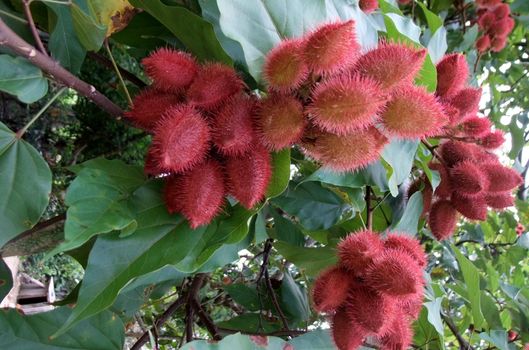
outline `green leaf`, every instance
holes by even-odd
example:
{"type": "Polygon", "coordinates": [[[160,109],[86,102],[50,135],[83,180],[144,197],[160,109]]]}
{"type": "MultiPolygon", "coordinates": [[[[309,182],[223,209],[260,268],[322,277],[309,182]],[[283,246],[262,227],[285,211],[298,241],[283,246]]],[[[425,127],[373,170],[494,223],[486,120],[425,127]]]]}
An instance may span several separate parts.
{"type": "Polygon", "coordinates": [[[482,290],[481,293],[481,306],[484,317],[488,324],[490,328],[495,329],[502,328],[502,323],[499,315],[499,311],[497,307],[494,299],[486,292],[482,290]]]}
{"type": "Polygon", "coordinates": [[[334,349],[335,346],[330,334],[330,330],[314,330],[306,333],[289,341],[289,344],[293,346],[293,349],[308,349],[306,350],[315,349],[323,350],[326,349],[334,349]]]}
{"type": "Polygon", "coordinates": [[[444,328],[443,323],[441,317],[441,304],[443,300],[443,297],[438,297],[433,301],[429,301],[424,303],[424,305],[428,311],[428,315],[427,318],[431,325],[433,325],[435,329],[442,339],[444,335],[444,328]]]}
{"type": "Polygon", "coordinates": [[[503,350],[508,350],[512,349],[509,346],[508,340],[507,333],[505,330],[501,329],[499,330],[492,330],[489,332],[482,332],[479,334],[480,338],[496,346],[498,349],[503,350]]]}
{"type": "Polygon", "coordinates": [[[437,63],[442,59],[446,52],[448,48],[447,37],[447,32],[444,27],[440,27],[431,37],[429,41],[427,46],[429,55],[433,63],[437,63]]]}
{"type": "Polygon", "coordinates": [[[241,49],[244,56],[244,62],[249,72],[256,81],[261,81],[261,71],[265,55],[284,38],[293,37],[299,37],[323,23],[340,19],[355,19],[357,36],[364,48],[373,47],[377,41],[377,31],[366,15],[358,8],[357,4],[346,0],[334,0],[330,1],[316,0],[308,2],[301,0],[222,0],[210,1],[200,0],[201,8],[209,14],[207,18],[218,28],[217,33],[221,32],[223,34],[218,36],[223,46],[230,55],[236,59],[240,59],[241,49]]]}
{"type": "Polygon", "coordinates": [[[53,58],[59,62],[63,67],[69,70],[74,74],[78,74],[86,55],[86,51],[75,34],[72,16],[68,6],[54,3],[44,2],[48,7],[52,9],[56,16],[49,22],[53,22],[53,30],[50,31],[50,37],[48,47],[53,58]]]}
{"type": "MultiPolygon", "coordinates": [[[[48,203],[52,180],[52,175],[47,163],[37,151],[29,143],[16,137],[15,133],[8,129],[4,124],[0,122],[0,180],[0,194],[0,221],[2,228],[0,232],[0,247],[20,233],[31,228],[38,222],[48,203]]],[[[0,70],[4,67],[0,63],[0,70]]]]}
{"type": "Polygon", "coordinates": [[[414,344],[417,344],[421,349],[427,347],[424,345],[428,344],[428,349],[445,349],[443,339],[439,334],[436,329],[428,319],[429,313],[428,308],[422,308],[418,319],[414,324],[414,344]]]}
{"type": "Polygon", "coordinates": [[[0,90],[16,96],[22,103],[32,103],[45,96],[48,90],[48,82],[43,76],[42,71],[27,60],[21,57],[13,57],[9,55],[3,54],[0,57],[0,90]]]}
{"type": "Polygon", "coordinates": [[[423,210],[423,201],[422,194],[419,190],[411,196],[409,200],[402,216],[400,220],[393,230],[404,232],[412,236],[416,236],[418,229],[418,224],[421,214],[423,210]]]}
{"type": "Polygon", "coordinates": [[[425,16],[427,21],[428,27],[430,29],[431,33],[435,33],[439,28],[443,27],[443,20],[437,15],[429,10],[425,4],[418,2],[417,4],[420,6],[425,16]]]}
{"type": "Polygon", "coordinates": [[[289,320],[295,324],[301,322],[307,321],[310,316],[309,302],[308,297],[307,290],[296,283],[288,271],[285,271],[279,292],[281,304],[281,309],[287,313],[289,320]]]}
{"type": "Polygon", "coordinates": [[[118,160],[96,159],[82,165],[75,179],[70,185],[67,192],[65,201],[68,208],[65,226],[65,242],[52,251],[49,255],[79,247],[95,235],[117,230],[127,229],[129,234],[133,232],[137,224],[134,217],[133,209],[130,203],[130,198],[135,190],[143,184],[145,180],[142,168],[137,166],[130,166],[118,160]]]}
{"type": "MultiPolygon", "coordinates": [[[[234,317],[228,320],[216,323],[218,327],[228,329],[245,332],[254,332],[258,331],[269,333],[280,330],[282,325],[277,321],[270,320],[269,318],[265,318],[257,313],[246,313],[234,317]]],[[[239,341],[231,347],[223,347],[227,343],[222,343],[226,338],[220,344],[220,349],[245,349],[244,345],[239,341]]],[[[243,339],[246,346],[253,344],[249,339],[243,339]]],[[[201,348],[199,347],[183,347],[182,349],[190,349],[196,350],[201,348]]],[[[247,349],[255,349],[253,346],[247,349]]],[[[205,349],[209,349],[207,346],[205,349]]]]}
{"type": "Polygon", "coordinates": [[[274,220],[274,232],[269,234],[271,237],[276,239],[293,245],[300,246],[304,246],[305,240],[304,235],[298,227],[294,223],[289,220],[285,218],[279,213],[275,210],[271,210],[271,213],[274,220]]]}
{"type": "Polygon", "coordinates": [[[92,317],[80,323],[61,336],[50,339],[50,336],[60,328],[72,312],[69,307],[61,307],[52,311],[28,316],[21,315],[17,310],[4,311],[0,313],[0,327],[2,331],[2,337],[0,337],[0,348],[5,349],[30,350],[77,350],[81,349],[100,350],[122,350],[124,341],[124,326],[121,320],[110,312],[106,311],[92,317]]]}
{"type": "Polygon", "coordinates": [[[461,270],[466,287],[468,300],[469,300],[474,324],[477,329],[483,328],[485,321],[481,308],[480,278],[478,270],[471,261],[464,256],[455,245],[451,246],[455,254],[459,264],[460,270],[461,270]]]}
{"type": "Polygon", "coordinates": [[[297,185],[292,182],[287,191],[280,196],[272,200],[273,203],[289,214],[298,218],[301,225],[309,230],[317,230],[329,228],[338,222],[346,210],[351,208],[345,204],[339,196],[330,190],[323,188],[320,184],[313,182],[307,182],[297,185]]]}
{"type": "Polygon", "coordinates": [[[390,166],[392,170],[388,181],[388,185],[392,195],[395,197],[398,195],[398,186],[406,180],[410,173],[418,146],[419,142],[418,140],[405,140],[395,139],[385,146],[382,152],[382,157],[390,166]]]}
{"type": "Polygon", "coordinates": [[[196,56],[202,60],[215,60],[229,64],[233,62],[220,45],[215,35],[212,25],[200,17],[183,7],[177,6],[169,6],[164,4],[159,0],[130,0],[129,2],[134,6],[138,8],[142,8],[164,25],[196,56]]]}
{"type": "Polygon", "coordinates": [[[250,286],[243,284],[232,284],[224,287],[224,289],[236,303],[242,306],[249,311],[258,311],[262,308],[259,295],[254,285],[250,286]]]}
{"type": "Polygon", "coordinates": [[[511,142],[512,146],[508,156],[512,159],[516,159],[516,158],[525,145],[526,140],[525,142],[524,128],[519,128],[517,124],[517,120],[518,119],[514,118],[509,126],[509,129],[511,137],[511,142]]]}
{"type": "Polygon", "coordinates": [[[85,13],[77,4],[73,3],[69,6],[73,22],[73,27],[77,37],[86,50],[91,51],[98,51],[101,47],[106,36],[107,30],[106,26],[102,25],[90,14],[85,13]]]}
{"type": "Polygon", "coordinates": [[[274,243],[274,246],[281,255],[294,264],[308,275],[313,276],[317,275],[322,270],[336,263],[337,259],[335,250],[329,246],[317,248],[310,248],[295,246],[279,241],[274,243]]]}
{"type": "Polygon", "coordinates": [[[324,167],[320,168],[302,181],[301,183],[312,181],[318,181],[324,183],[342,187],[361,188],[365,186],[365,185],[376,186],[382,191],[387,191],[387,174],[385,169],[380,162],[376,162],[371,164],[364,169],[351,173],[348,172],[344,173],[338,173],[324,167]]]}
{"type": "Polygon", "coordinates": [[[290,179],[290,148],[287,148],[281,151],[272,153],[272,171],[273,169],[272,177],[268,186],[266,193],[266,197],[269,198],[277,197],[287,189],[288,183],[290,179]]]}
{"type": "Polygon", "coordinates": [[[12,272],[11,271],[5,262],[4,259],[0,258],[0,301],[4,299],[6,296],[11,290],[13,286],[12,272]]]}

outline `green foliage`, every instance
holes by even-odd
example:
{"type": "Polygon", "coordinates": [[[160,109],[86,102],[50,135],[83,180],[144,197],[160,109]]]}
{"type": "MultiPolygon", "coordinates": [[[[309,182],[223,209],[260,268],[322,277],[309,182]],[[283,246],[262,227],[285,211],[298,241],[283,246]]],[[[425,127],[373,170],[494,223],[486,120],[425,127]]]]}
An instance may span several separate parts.
{"type": "Polygon", "coordinates": [[[45,96],[48,90],[48,82],[43,76],[41,70],[34,66],[29,62],[27,60],[20,57],[13,57],[9,55],[3,54],[0,57],[0,90],[17,96],[19,100],[25,103],[31,103],[36,101],[45,96]]]}

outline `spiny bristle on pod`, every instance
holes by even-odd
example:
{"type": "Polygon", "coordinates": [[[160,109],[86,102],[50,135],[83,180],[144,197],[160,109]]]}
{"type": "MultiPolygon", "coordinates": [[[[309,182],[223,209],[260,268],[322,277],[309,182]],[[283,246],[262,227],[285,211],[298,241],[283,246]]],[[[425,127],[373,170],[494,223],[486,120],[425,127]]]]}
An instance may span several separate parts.
{"type": "Polygon", "coordinates": [[[510,11],[511,13],[509,5],[505,3],[501,3],[501,4],[496,5],[493,10],[493,12],[497,19],[502,19],[510,15],[510,11]]]}
{"type": "Polygon", "coordinates": [[[484,148],[493,150],[498,148],[504,144],[505,140],[505,136],[503,132],[499,130],[498,130],[491,132],[480,138],[477,143],[484,148]]]}
{"type": "Polygon", "coordinates": [[[493,192],[499,192],[510,191],[517,187],[523,183],[523,179],[518,172],[513,169],[506,167],[502,165],[498,162],[488,163],[482,165],[482,168],[489,182],[488,191],[493,192]]]}
{"type": "Polygon", "coordinates": [[[458,93],[448,100],[451,105],[455,107],[459,110],[459,114],[458,119],[460,122],[464,121],[470,117],[474,116],[479,110],[479,104],[481,97],[483,91],[479,88],[463,88],[458,93]]]}
{"type": "Polygon", "coordinates": [[[437,64],[437,72],[438,82],[436,91],[437,95],[446,98],[452,97],[460,91],[464,86],[467,80],[469,71],[465,56],[457,53],[454,53],[443,56],[445,57],[437,64]]]}
{"type": "Polygon", "coordinates": [[[471,197],[468,197],[458,193],[457,191],[452,193],[451,201],[456,210],[460,213],[467,218],[471,220],[477,220],[482,221],[486,220],[487,216],[487,205],[484,194],[471,197]]]}
{"type": "Polygon", "coordinates": [[[349,75],[344,74],[330,79],[318,85],[313,93],[312,101],[307,110],[314,124],[326,131],[340,135],[344,135],[354,130],[363,129],[373,124],[377,117],[386,100],[386,96],[381,90],[379,86],[374,80],[355,74],[349,75]]]}
{"type": "Polygon", "coordinates": [[[461,124],[459,128],[465,135],[473,137],[480,137],[488,133],[490,129],[491,123],[489,119],[475,116],[466,120],[463,124],[461,124]]]}
{"type": "Polygon", "coordinates": [[[304,41],[297,39],[288,39],[283,41],[269,52],[266,57],[263,69],[263,75],[265,80],[271,89],[281,92],[288,92],[299,87],[308,76],[309,70],[303,58],[304,41]]]}
{"type": "Polygon", "coordinates": [[[480,8],[493,8],[499,4],[500,4],[502,0],[476,0],[476,5],[480,8]]]}
{"type": "Polygon", "coordinates": [[[380,350],[407,350],[412,342],[413,334],[410,322],[406,319],[406,315],[402,312],[397,312],[388,328],[389,330],[385,335],[379,338],[380,344],[380,350]]]}
{"type": "Polygon", "coordinates": [[[371,263],[365,273],[365,280],[367,284],[380,293],[393,296],[400,296],[414,293],[423,285],[422,269],[410,255],[406,251],[390,249],[386,250],[371,263]]]}
{"type": "Polygon", "coordinates": [[[240,156],[227,158],[225,167],[228,179],[228,187],[229,193],[239,201],[245,208],[250,209],[254,207],[257,203],[263,199],[272,174],[271,163],[271,159],[270,155],[266,149],[259,145],[254,145],[252,150],[240,156]]]}
{"type": "Polygon", "coordinates": [[[491,51],[494,52],[499,52],[504,49],[507,43],[507,37],[503,37],[497,36],[493,38],[491,42],[491,51]]]}
{"type": "Polygon", "coordinates": [[[418,49],[404,44],[390,43],[381,43],[378,47],[368,52],[360,57],[354,66],[353,70],[378,82],[384,90],[388,91],[398,86],[403,85],[411,84],[413,80],[421,68],[427,53],[426,49],[418,49]]]}
{"type": "Polygon", "coordinates": [[[159,165],[160,162],[157,158],[157,154],[156,149],[151,146],[150,146],[145,156],[144,163],[144,174],[148,176],[156,176],[160,175],[164,173],[164,169],[160,168],[159,165]]]}
{"type": "Polygon", "coordinates": [[[425,253],[423,248],[418,240],[414,238],[404,234],[400,234],[396,232],[388,234],[384,242],[384,249],[404,250],[410,256],[411,256],[420,267],[426,266],[427,261],[425,253]]]}
{"type": "Polygon", "coordinates": [[[428,224],[433,235],[439,240],[443,240],[449,238],[453,233],[456,227],[457,221],[457,211],[449,200],[439,200],[433,203],[429,215],[428,224]]]}
{"type": "Polygon", "coordinates": [[[319,275],[315,281],[313,290],[312,292],[314,308],[319,312],[330,312],[335,310],[346,301],[350,286],[349,281],[351,278],[351,274],[341,267],[335,266],[326,270],[319,275]]]}
{"type": "Polygon", "coordinates": [[[487,189],[489,185],[487,177],[481,170],[479,165],[471,161],[464,161],[457,164],[452,168],[450,170],[450,183],[454,191],[456,191],[466,196],[474,196],[483,192],[487,189]]]}
{"type": "Polygon", "coordinates": [[[253,119],[256,102],[251,98],[242,94],[237,94],[229,99],[219,110],[214,117],[212,132],[213,142],[221,155],[230,156],[240,155],[248,151],[252,146],[255,141],[255,135],[253,123],[253,119]]]}
{"type": "Polygon", "coordinates": [[[351,233],[340,242],[337,247],[340,267],[341,266],[355,275],[362,275],[368,266],[376,256],[380,255],[384,247],[379,235],[369,230],[365,230],[354,233],[351,233]]]}
{"type": "Polygon", "coordinates": [[[396,310],[396,304],[394,298],[384,295],[379,294],[377,291],[370,288],[360,288],[351,290],[347,303],[346,309],[352,321],[357,324],[367,333],[384,334],[388,330],[396,310]]]}
{"type": "Polygon", "coordinates": [[[314,73],[322,75],[332,74],[345,69],[355,62],[360,50],[360,46],[356,39],[354,20],[343,22],[339,22],[324,24],[308,35],[306,39],[304,51],[304,60],[308,66],[314,73]]]}
{"type": "Polygon", "coordinates": [[[280,150],[290,146],[301,139],[306,123],[303,112],[303,106],[298,100],[291,96],[276,93],[272,93],[260,101],[255,119],[258,133],[263,144],[270,150],[280,150]]]}
{"type": "Polygon", "coordinates": [[[364,339],[368,334],[358,326],[349,316],[347,312],[344,308],[340,308],[333,316],[331,322],[332,333],[333,341],[339,350],[354,350],[361,346],[364,339]]]}
{"type": "Polygon", "coordinates": [[[175,177],[170,177],[175,181],[167,181],[165,189],[165,201],[170,212],[179,212],[188,219],[191,228],[195,228],[209,223],[221,210],[225,194],[224,175],[221,166],[217,161],[211,160],[207,160],[182,175],[175,177]]]}
{"type": "Polygon", "coordinates": [[[359,2],[359,6],[361,10],[368,14],[374,11],[379,7],[378,0],[360,0],[359,2]]]}
{"type": "Polygon", "coordinates": [[[193,104],[206,110],[213,110],[221,105],[228,98],[242,91],[244,84],[232,67],[218,63],[209,63],[202,66],[192,84],[187,92],[188,101],[193,104]]]}
{"type": "Polygon", "coordinates": [[[161,119],[163,114],[171,107],[177,106],[182,102],[182,98],[176,94],[162,92],[151,88],[147,88],[134,97],[133,104],[128,112],[125,113],[125,117],[131,120],[134,125],[151,132],[156,123],[161,119]]]}
{"type": "Polygon", "coordinates": [[[440,163],[430,162],[428,165],[431,170],[438,171],[440,176],[440,182],[438,186],[434,192],[435,196],[442,198],[446,198],[450,197],[452,191],[452,187],[450,181],[448,170],[444,165],[440,163]]]}
{"type": "Polygon", "coordinates": [[[194,58],[187,53],[167,48],[161,48],[142,60],[147,75],[153,80],[153,84],[156,89],[164,91],[173,92],[181,91],[189,86],[195,78],[198,70],[198,66],[194,58]]]}
{"type": "Polygon", "coordinates": [[[491,40],[489,35],[484,35],[477,39],[476,44],[476,49],[477,49],[479,53],[483,53],[489,50],[491,46],[491,40]]]}
{"type": "Polygon", "coordinates": [[[443,126],[448,123],[448,117],[444,114],[442,105],[437,100],[434,95],[428,93],[424,88],[410,85],[394,89],[390,100],[381,115],[385,131],[396,137],[413,139],[426,137],[439,133],[443,126]]]}
{"type": "Polygon", "coordinates": [[[153,150],[159,163],[158,167],[167,171],[179,173],[187,170],[199,163],[204,159],[209,148],[210,134],[210,130],[207,123],[196,109],[188,105],[183,105],[179,107],[173,107],[168,110],[157,124],[154,130],[154,135],[152,143],[153,150]]]}
{"type": "Polygon", "coordinates": [[[321,132],[314,139],[311,144],[304,144],[304,152],[310,157],[322,163],[322,165],[334,171],[340,172],[345,171],[353,171],[364,167],[380,158],[380,153],[388,141],[376,128],[372,126],[367,129],[352,132],[347,135],[341,136],[329,133],[321,132]]]}
{"type": "Polygon", "coordinates": [[[423,306],[424,292],[424,287],[417,290],[417,292],[400,298],[397,301],[397,309],[399,309],[407,316],[410,321],[417,319],[423,306]]]}
{"type": "Polygon", "coordinates": [[[479,17],[477,22],[480,29],[486,32],[487,31],[494,26],[495,23],[497,19],[493,12],[491,12],[487,11],[479,17]]]}
{"type": "Polygon", "coordinates": [[[515,25],[515,20],[509,17],[506,17],[495,22],[493,26],[488,30],[488,34],[492,36],[494,38],[506,38],[510,32],[511,32],[515,25]]]}
{"type": "Polygon", "coordinates": [[[485,195],[485,200],[488,206],[495,209],[503,209],[514,205],[514,197],[509,190],[505,192],[490,192],[485,195]]]}
{"type": "Polygon", "coordinates": [[[473,160],[473,153],[470,144],[465,143],[460,141],[455,141],[451,140],[442,144],[439,148],[439,152],[444,162],[448,167],[452,167],[456,164],[465,160],[473,160]]]}

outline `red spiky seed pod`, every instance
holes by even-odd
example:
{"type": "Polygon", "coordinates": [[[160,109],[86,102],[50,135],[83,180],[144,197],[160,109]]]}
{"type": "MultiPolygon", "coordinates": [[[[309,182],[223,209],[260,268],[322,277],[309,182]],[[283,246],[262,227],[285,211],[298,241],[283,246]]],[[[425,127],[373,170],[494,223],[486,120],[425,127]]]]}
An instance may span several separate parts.
{"type": "Polygon", "coordinates": [[[499,52],[504,49],[507,43],[507,38],[505,37],[501,37],[497,36],[493,38],[491,42],[491,51],[495,52],[499,52]]]}
{"type": "Polygon", "coordinates": [[[221,210],[225,194],[224,176],[221,165],[217,161],[209,160],[196,166],[189,171],[181,175],[167,178],[164,194],[166,205],[170,212],[180,212],[189,222],[192,229],[209,223],[221,210]]]}
{"type": "Polygon", "coordinates": [[[209,63],[202,66],[193,82],[187,92],[188,101],[193,104],[206,110],[213,110],[218,107],[230,97],[242,91],[244,84],[232,67],[218,63],[209,63]]]}
{"type": "Polygon", "coordinates": [[[435,170],[439,172],[440,178],[440,182],[434,192],[435,196],[442,198],[449,198],[452,192],[452,187],[450,181],[448,170],[443,164],[439,163],[430,162],[428,166],[431,170],[435,170]]]}
{"type": "Polygon", "coordinates": [[[452,193],[451,201],[456,210],[468,219],[473,220],[485,221],[487,217],[487,205],[484,195],[480,195],[469,197],[462,195],[457,192],[452,193]]]}
{"type": "Polygon", "coordinates": [[[358,276],[363,274],[368,266],[372,262],[374,258],[382,253],[384,245],[379,236],[379,235],[369,230],[364,230],[355,233],[351,233],[340,242],[337,247],[340,267],[341,266],[355,275],[358,276]]]}
{"type": "Polygon", "coordinates": [[[382,88],[388,91],[398,86],[410,84],[421,68],[426,56],[426,49],[417,49],[408,45],[392,43],[381,43],[378,47],[366,53],[360,57],[354,66],[353,70],[378,82],[382,88]]]}
{"type": "Polygon", "coordinates": [[[144,174],[148,176],[156,176],[160,175],[164,173],[164,169],[160,168],[159,165],[159,161],[157,158],[157,154],[156,149],[151,146],[148,150],[145,156],[144,163],[144,174]]]}
{"type": "Polygon", "coordinates": [[[352,275],[342,268],[337,266],[333,266],[320,274],[315,281],[312,293],[313,298],[314,309],[319,312],[331,312],[337,309],[346,301],[350,287],[349,281],[352,275]]]}
{"type": "Polygon", "coordinates": [[[501,3],[494,7],[493,12],[497,19],[502,19],[510,15],[510,11],[511,13],[509,5],[504,3],[501,3]]]}
{"type": "Polygon", "coordinates": [[[272,93],[260,102],[256,117],[256,126],[262,142],[268,149],[277,151],[290,146],[301,139],[306,123],[303,112],[303,105],[295,98],[289,95],[272,93]]]}
{"type": "Polygon", "coordinates": [[[483,53],[489,50],[491,46],[491,40],[489,35],[484,35],[482,36],[476,40],[476,49],[477,49],[479,53],[483,53]]]}
{"type": "Polygon", "coordinates": [[[307,110],[314,124],[326,131],[339,135],[344,135],[349,133],[354,130],[364,129],[374,123],[381,109],[385,105],[386,97],[376,82],[368,78],[354,74],[352,75],[343,75],[332,78],[318,85],[315,90],[312,97],[312,101],[307,110]]]}
{"type": "Polygon", "coordinates": [[[489,184],[488,191],[493,192],[499,192],[510,191],[517,187],[523,183],[523,179],[518,172],[513,169],[503,166],[498,162],[493,163],[487,163],[482,165],[482,168],[488,180],[489,184]]]}
{"type": "Polygon", "coordinates": [[[490,192],[485,195],[485,200],[488,206],[492,208],[500,210],[514,205],[514,198],[510,191],[504,192],[490,192]]]}
{"type": "Polygon", "coordinates": [[[448,118],[443,112],[443,107],[437,100],[434,95],[428,93],[425,88],[411,85],[398,88],[393,91],[392,96],[381,115],[384,126],[384,130],[396,137],[414,139],[434,135],[440,131],[444,125],[448,124],[448,118]]]}
{"type": "Polygon", "coordinates": [[[320,162],[326,167],[334,171],[353,171],[364,167],[380,158],[381,151],[388,141],[376,128],[372,126],[365,130],[356,131],[344,136],[335,135],[330,133],[320,132],[311,143],[304,143],[304,151],[307,155],[320,162]]]}
{"type": "Polygon", "coordinates": [[[153,84],[155,88],[162,91],[175,92],[181,91],[189,86],[195,78],[198,70],[198,66],[194,58],[187,53],[167,48],[161,48],[142,60],[147,75],[153,80],[153,84]]]}
{"type": "Polygon", "coordinates": [[[221,155],[228,156],[233,156],[240,155],[248,151],[252,146],[255,141],[255,135],[253,123],[253,119],[255,107],[255,101],[247,96],[242,94],[237,94],[229,99],[219,110],[214,117],[212,132],[212,136],[213,142],[221,155]]]}
{"type": "Polygon", "coordinates": [[[441,101],[441,104],[443,108],[444,113],[448,118],[449,122],[448,125],[451,126],[455,126],[459,124],[460,122],[460,113],[459,109],[449,103],[445,101],[441,101]]]}
{"type": "Polygon", "coordinates": [[[412,342],[413,334],[410,324],[410,322],[406,319],[406,315],[402,312],[398,312],[394,317],[389,327],[389,331],[383,336],[379,338],[380,344],[380,350],[407,350],[412,342]]]}
{"type": "Polygon", "coordinates": [[[453,191],[456,191],[461,194],[467,196],[474,196],[484,192],[489,186],[487,177],[481,170],[479,165],[471,161],[464,161],[457,164],[452,168],[450,170],[450,181],[453,191]]]}
{"type": "Polygon", "coordinates": [[[281,92],[288,92],[299,87],[307,77],[309,72],[308,68],[303,59],[304,42],[299,39],[284,40],[267,54],[263,68],[263,75],[265,80],[271,89],[281,92]]]}
{"type": "Polygon", "coordinates": [[[440,241],[448,238],[452,235],[456,227],[457,221],[457,211],[449,200],[438,200],[432,204],[432,207],[429,215],[428,224],[433,235],[440,241]]]}
{"type": "Polygon", "coordinates": [[[410,4],[412,0],[398,0],[398,3],[401,5],[406,5],[410,4]]]}
{"type": "Polygon", "coordinates": [[[209,148],[210,134],[209,126],[196,109],[188,105],[183,105],[179,107],[173,107],[168,110],[157,124],[154,130],[154,136],[152,142],[153,150],[159,163],[158,167],[168,172],[172,172],[179,173],[187,170],[199,163],[204,159],[209,148]]]}
{"type": "MultiPolygon", "coordinates": [[[[515,23],[513,19],[509,17],[496,21],[494,24],[487,32],[492,38],[506,38],[510,32],[511,32],[515,25],[515,23]]],[[[491,41],[491,45],[492,47],[492,43],[491,41]]]]}
{"type": "Polygon", "coordinates": [[[343,70],[352,64],[359,54],[360,47],[356,39],[354,21],[350,20],[345,22],[338,22],[326,24],[321,26],[307,36],[304,52],[304,60],[308,66],[314,73],[323,75],[335,73],[343,70]]]}
{"type": "Polygon", "coordinates": [[[365,283],[375,290],[385,295],[398,296],[406,295],[414,293],[418,290],[423,283],[422,270],[415,260],[406,252],[402,250],[397,250],[389,249],[385,251],[370,264],[365,273],[365,283]]]}
{"type": "Polygon", "coordinates": [[[466,120],[463,124],[461,124],[459,129],[467,136],[474,137],[480,137],[488,133],[490,129],[491,125],[489,118],[483,118],[475,116],[466,120]]]}
{"type": "Polygon", "coordinates": [[[481,97],[483,91],[479,88],[463,88],[458,93],[448,100],[451,105],[455,107],[459,110],[459,121],[463,121],[477,113],[479,109],[479,104],[481,97]]]}
{"type": "Polygon", "coordinates": [[[416,192],[422,189],[423,205],[423,210],[421,215],[425,215],[429,211],[433,195],[432,188],[429,182],[425,181],[421,178],[419,178],[412,183],[408,189],[407,194],[408,200],[416,192]]]}
{"type": "Polygon", "coordinates": [[[476,0],[476,5],[481,8],[494,8],[496,5],[500,4],[502,0],[476,0]]]}
{"type": "Polygon", "coordinates": [[[359,6],[361,10],[368,14],[374,11],[379,7],[378,0],[360,0],[359,2],[359,6]]]}
{"type": "Polygon", "coordinates": [[[495,15],[492,12],[488,11],[479,16],[477,23],[478,22],[479,29],[480,29],[486,32],[487,31],[495,25],[496,19],[495,15]]]}
{"type": "Polygon", "coordinates": [[[381,295],[375,290],[364,287],[365,288],[351,290],[345,308],[349,315],[350,319],[360,327],[365,333],[384,334],[390,325],[396,310],[395,298],[385,295],[381,295]]]}
{"type": "Polygon", "coordinates": [[[363,340],[367,335],[367,333],[351,320],[346,310],[343,308],[337,311],[333,316],[331,322],[332,336],[335,344],[339,350],[353,350],[362,345],[363,340]]]}
{"type": "Polygon", "coordinates": [[[125,117],[131,120],[134,125],[145,130],[150,131],[154,128],[156,123],[160,120],[165,112],[171,107],[178,106],[182,101],[181,97],[176,94],[162,92],[151,88],[147,88],[134,97],[130,111],[125,113],[125,117]]]}
{"type": "Polygon", "coordinates": [[[453,53],[444,56],[444,57],[437,65],[438,82],[436,91],[437,95],[446,98],[452,97],[460,91],[465,85],[469,71],[465,56],[457,53],[453,53]]]}
{"type": "Polygon", "coordinates": [[[427,262],[426,256],[423,248],[418,240],[414,238],[407,235],[393,232],[388,234],[386,239],[384,242],[384,248],[387,249],[400,250],[404,251],[415,260],[416,263],[421,267],[425,267],[427,262]]]}
{"type": "Polygon", "coordinates": [[[253,149],[243,155],[235,157],[227,158],[225,167],[228,179],[228,185],[229,193],[239,201],[245,208],[250,209],[254,207],[257,203],[263,199],[272,174],[271,163],[271,157],[267,150],[263,147],[258,145],[254,145],[253,149]]]}
{"type": "Polygon", "coordinates": [[[423,305],[424,293],[424,288],[425,287],[421,288],[415,293],[402,297],[397,300],[397,309],[399,309],[407,316],[409,321],[417,319],[419,315],[423,305]]]}
{"type": "Polygon", "coordinates": [[[503,132],[499,130],[498,130],[491,132],[480,138],[477,143],[484,148],[493,150],[498,148],[503,145],[505,141],[505,137],[503,132]]]}
{"type": "Polygon", "coordinates": [[[451,140],[442,144],[439,148],[439,153],[442,159],[447,166],[450,167],[454,166],[456,164],[465,160],[473,160],[473,154],[472,149],[469,144],[459,141],[455,141],[451,140]]]}

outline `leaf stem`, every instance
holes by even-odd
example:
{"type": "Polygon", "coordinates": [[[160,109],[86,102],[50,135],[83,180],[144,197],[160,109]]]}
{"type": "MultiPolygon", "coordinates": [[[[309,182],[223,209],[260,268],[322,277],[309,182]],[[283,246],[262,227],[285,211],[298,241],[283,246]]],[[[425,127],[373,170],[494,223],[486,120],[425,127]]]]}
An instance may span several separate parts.
{"type": "Polygon", "coordinates": [[[130,106],[131,104],[132,106],[132,100],[129,92],[127,88],[124,80],[122,76],[119,68],[113,57],[108,41],[106,39],[104,45],[112,63],[112,65],[125,92],[127,100],[130,106]]]}
{"type": "Polygon", "coordinates": [[[23,128],[16,132],[16,138],[21,139],[22,137],[31,125],[47,110],[50,106],[67,88],[68,87],[62,87],[35,115],[23,128]]]}
{"type": "Polygon", "coordinates": [[[34,21],[32,15],[30,7],[32,0],[22,0],[25,15],[28,21],[28,24],[34,39],[37,47],[40,52],[46,56],[48,56],[48,54],[41,40],[37,29],[34,21]]]}
{"type": "Polygon", "coordinates": [[[2,14],[8,17],[23,23],[26,24],[28,23],[28,21],[22,18],[12,14],[6,11],[0,9],[0,14],[2,14]]]}

